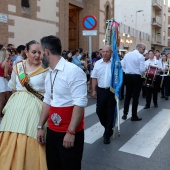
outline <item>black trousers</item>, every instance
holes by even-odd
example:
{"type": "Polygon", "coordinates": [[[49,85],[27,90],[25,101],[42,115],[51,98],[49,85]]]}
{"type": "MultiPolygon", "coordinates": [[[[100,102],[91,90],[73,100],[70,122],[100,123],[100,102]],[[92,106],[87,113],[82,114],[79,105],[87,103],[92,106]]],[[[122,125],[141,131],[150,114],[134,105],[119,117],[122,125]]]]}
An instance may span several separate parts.
{"type": "Polygon", "coordinates": [[[143,77],[142,79],[142,96],[145,97],[146,97],[146,86],[144,84],[145,79],[143,77]]]}
{"type": "Polygon", "coordinates": [[[113,94],[110,90],[111,89],[103,89],[98,87],[97,92],[97,105],[96,112],[99,118],[100,122],[104,127],[105,128],[104,135],[102,135],[106,138],[110,138],[113,132],[112,128],[113,128],[114,115],[116,103],[114,92],[113,94]]]}
{"type": "Polygon", "coordinates": [[[159,93],[161,89],[160,86],[162,78],[160,75],[156,75],[156,79],[157,83],[156,81],[157,90],[159,93]]]}
{"type": "Polygon", "coordinates": [[[125,98],[124,97],[124,87],[126,82],[125,81],[125,73],[123,71],[123,80],[121,90],[121,99],[125,98]]]}
{"type": "Polygon", "coordinates": [[[124,114],[127,115],[129,111],[129,107],[131,99],[131,98],[133,99],[132,104],[132,117],[137,117],[137,113],[138,103],[140,93],[142,85],[142,80],[141,75],[133,74],[125,74],[126,88],[126,95],[124,103],[124,114]]]}
{"type": "Polygon", "coordinates": [[[160,78],[162,79],[163,78],[163,83],[161,89],[161,95],[164,96],[169,96],[169,93],[170,89],[169,91],[170,85],[170,77],[169,76],[165,76],[160,78]]]}
{"type": "Polygon", "coordinates": [[[153,101],[154,105],[157,105],[158,97],[158,92],[160,88],[160,76],[158,76],[160,75],[156,76],[154,83],[154,86],[152,87],[147,87],[146,85],[146,107],[150,107],[151,102],[152,98],[153,95],[153,101]]]}
{"type": "Polygon", "coordinates": [[[59,132],[55,132],[51,130],[48,127],[47,131],[46,148],[46,154],[47,164],[48,170],[81,170],[81,163],[83,151],[84,143],[84,130],[81,131],[76,133],[75,138],[74,148],[67,149],[63,147],[63,140],[66,133],[59,132]]]}

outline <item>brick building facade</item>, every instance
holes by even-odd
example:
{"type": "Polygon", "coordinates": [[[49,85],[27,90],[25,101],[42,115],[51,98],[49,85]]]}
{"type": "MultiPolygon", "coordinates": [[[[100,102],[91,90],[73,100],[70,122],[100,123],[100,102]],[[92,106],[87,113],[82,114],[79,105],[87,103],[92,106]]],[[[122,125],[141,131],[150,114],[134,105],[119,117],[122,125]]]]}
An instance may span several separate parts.
{"type": "Polygon", "coordinates": [[[92,37],[92,43],[93,51],[97,50],[103,46],[103,41],[105,33],[105,27],[106,19],[113,18],[114,12],[114,0],[109,0],[105,1],[101,0],[97,0],[93,1],[89,0],[49,0],[51,1],[43,0],[8,0],[4,1],[0,0],[0,43],[6,45],[9,43],[14,44],[15,48],[16,47],[21,44],[24,44],[33,39],[39,41],[41,37],[48,35],[55,35],[61,38],[63,49],[66,50],[81,47],[86,50],[88,50],[88,37],[82,35],[83,28],[82,23],[83,18],[87,15],[93,15],[97,18],[98,22],[97,27],[94,29],[98,30],[98,35],[92,37]],[[3,19],[3,16],[7,18],[6,23],[3,19]]]}
{"type": "Polygon", "coordinates": [[[168,9],[168,47],[170,47],[170,6],[168,9]]]}

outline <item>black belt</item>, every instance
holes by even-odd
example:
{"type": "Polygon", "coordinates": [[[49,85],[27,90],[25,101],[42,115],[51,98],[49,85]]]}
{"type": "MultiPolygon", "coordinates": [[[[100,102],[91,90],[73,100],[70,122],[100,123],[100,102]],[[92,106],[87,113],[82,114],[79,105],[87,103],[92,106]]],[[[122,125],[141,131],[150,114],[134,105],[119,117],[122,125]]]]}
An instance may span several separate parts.
{"type": "Polygon", "coordinates": [[[126,73],[125,75],[138,76],[142,76],[139,74],[132,74],[126,73]]]}
{"type": "Polygon", "coordinates": [[[98,87],[99,89],[105,91],[110,90],[110,87],[104,88],[98,87]]]}

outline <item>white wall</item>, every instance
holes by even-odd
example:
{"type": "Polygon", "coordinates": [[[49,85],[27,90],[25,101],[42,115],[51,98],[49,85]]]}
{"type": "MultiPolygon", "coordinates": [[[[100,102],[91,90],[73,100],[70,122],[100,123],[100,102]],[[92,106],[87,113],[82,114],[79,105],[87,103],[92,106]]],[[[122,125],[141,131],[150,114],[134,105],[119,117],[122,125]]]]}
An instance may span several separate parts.
{"type": "Polygon", "coordinates": [[[137,0],[116,0],[115,3],[115,19],[119,22],[121,22],[134,28],[136,27],[137,29],[138,30],[149,34],[150,36],[151,32],[151,18],[152,14],[151,7],[151,1],[153,0],[143,0],[145,1],[137,0]],[[139,10],[144,10],[141,12],[135,12],[139,10]],[[136,15],[137,17],[137,24],[135,27],[136,21],[136,15]]]}
{"type": "Polygon", "coordinates": [[[59,17],[56,16],[56,12],[59,12],[59,8],[57,6],[56,8],[56,3],[60,1],[58,0],[40,0],[42,1],[37,1],[37,6],[41,7],[40,8],[40,12],[37,12],[37,18],[45,19],[51,21],[59,22],[59,17]]]}
{"type": "Polygon", "coordinates": [[[14,21],[14,26],[9,26],[8,29],[9,32],[14,32],[14,38],[9,38],[8,42],[15,45],[15,47],[16,47],[21,44],[25,44],[30,41],[32,40],[36,40],[39,41],[43,36],[50,35],[56,35],[56,32],[60,31],[57,29],[60,29],[56,27],[56,24],[51,24],[43,22],[20,17],[9,15],[9,19],[13,19],[14,21]]]}

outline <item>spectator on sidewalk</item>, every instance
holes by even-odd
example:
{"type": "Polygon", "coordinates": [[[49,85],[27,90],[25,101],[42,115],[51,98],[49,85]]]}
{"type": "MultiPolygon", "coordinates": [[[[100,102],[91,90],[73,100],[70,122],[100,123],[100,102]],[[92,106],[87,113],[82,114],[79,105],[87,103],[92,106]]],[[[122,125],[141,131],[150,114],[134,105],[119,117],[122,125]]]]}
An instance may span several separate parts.
{"type": "Polygon", "coordinates": [[[78,49],[74,49],[76,50],[73,50],[72,55],[72,61],[71,62],[79,67],[83,70],[84,70],[84,67],[81,62],[78,58],[79,54],[79,50],[78,49]]]}
{"type": "Polygon", "coordinates": [[[14,65],[18,62],[22,60],[24,60],[25,54],[24,55],[25,51],[25,46],[23,45],[19,45],[16,50],[17,50],[18,54],[17,58],[16,59],[13,64],[14,65]]]}

